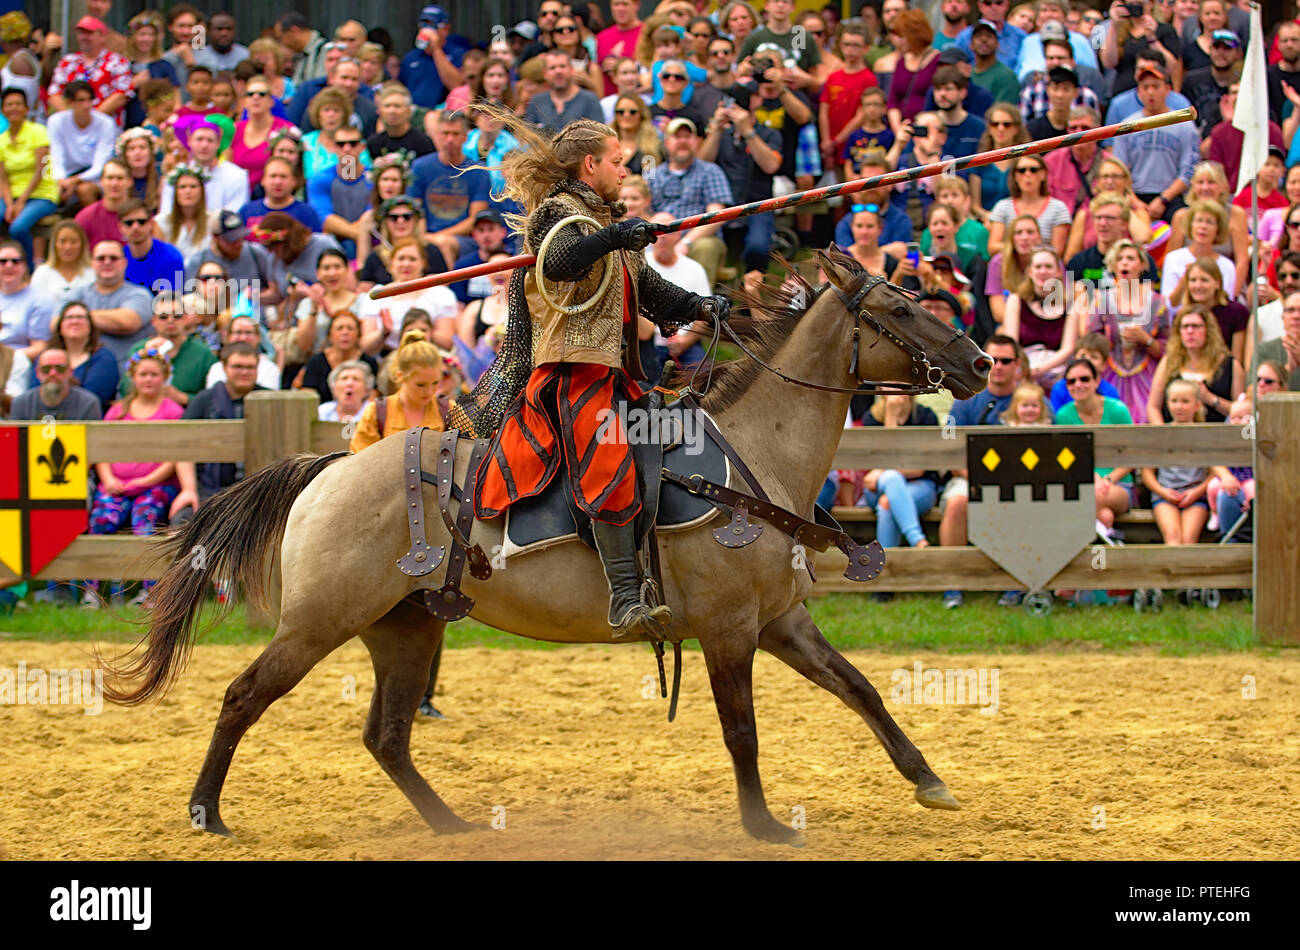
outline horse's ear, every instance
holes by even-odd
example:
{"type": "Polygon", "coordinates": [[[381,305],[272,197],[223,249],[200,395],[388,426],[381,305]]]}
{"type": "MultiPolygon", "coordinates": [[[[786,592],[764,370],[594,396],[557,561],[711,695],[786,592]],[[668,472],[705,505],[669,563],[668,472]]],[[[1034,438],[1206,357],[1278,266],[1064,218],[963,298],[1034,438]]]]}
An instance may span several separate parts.
{"type": "Polygon", "coordinates": [[[818,249],[817,256],[822,268],[830,283],[843,293],[851,293],[854,286],[861,275],[859,271],[850,266],[856,262],[849,258],[832,245],[824,251],[818,249]]]}

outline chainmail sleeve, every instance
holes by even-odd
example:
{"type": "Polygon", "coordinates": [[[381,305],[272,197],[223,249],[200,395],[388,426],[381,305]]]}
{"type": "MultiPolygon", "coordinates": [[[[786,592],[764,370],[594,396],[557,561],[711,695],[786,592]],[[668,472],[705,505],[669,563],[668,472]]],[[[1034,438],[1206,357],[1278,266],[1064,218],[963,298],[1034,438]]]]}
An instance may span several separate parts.
{"type": "Polygon", "coordinates": [[[448,412],[448,428],[455,428],[474,438],[489,438],[496,432],[509,408],[526,385],[532,371],[532,330],[524,288],[524,269],[517,269],[512,273],[508,293],[508,320],[500,351],[489,367],[485,370],[472,391],[458,398],[448,412]]]}
{"type": "Polygon", "coordinates": [[[651,267],[647,265],[641,270],[637,286],[637,296],[640,313],[657,325],[665,336],[671,336],[680,328],[699,318],[698,307],[702,297],[667,280],[651,267]]]}
{"type": "MultiPolygon", "coordinates": [[[[542,278],[549,282],[574,282],[585,280],[591,273],[595,263],[603,258],[612,248],[599,246],[604,242],[596,241],[597,247],[589,247],[584,228],[590,230],[590,225],[571,225],[566,226],[556,233],[547,249],[542,278]]],[[[572,215],[572,211],[557,201],[549,201],[542,204],[530,221],[527,239],[531,253],[536,254],[547,236],[561,220],[572,215]]]]}

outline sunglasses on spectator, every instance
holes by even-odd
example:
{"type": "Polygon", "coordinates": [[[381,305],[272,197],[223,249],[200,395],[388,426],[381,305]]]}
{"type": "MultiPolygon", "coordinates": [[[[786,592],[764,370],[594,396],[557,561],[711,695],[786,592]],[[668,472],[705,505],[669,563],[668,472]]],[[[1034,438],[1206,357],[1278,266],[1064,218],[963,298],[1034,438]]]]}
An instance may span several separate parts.
{"type": "Polygon", "coordinates": [[[1013,357],[991,357],[996,364],[1001,365],[1012,365],[1019,361],[1013,357]]]}
{"type": "Polygon", "coordinates": [[[875,204],[857,204],[852,206],[851,207],[851,212],[855,214],[864,211],[875,213],[879,213],[879,205],[875,204]]]}
{"type": "Polygon", "coordinates": [[[151,220],[148,218],[141,218],[137,219],[122,219],[121,224],[125,226],[138,226],[147,224],[151,220]]]}
{"type": "Polygon", "coordinates": [[[358,139],[338,140],[334,143],[340,147],[349,147],[360,146],[362,140],[358,139]]]}
{"type": "Polygon", "coordinates": [[[125,260],[122,255],[103,254],[97,255],[92,259],[96,262],[107,261],[116,261],[125,260]]]}
{"type": "Polygon", "coordinates": [[[691,36],[698,38],[706,38],[710,39],[714,36],[712,32],[705,32],[691,31],[691,36]]]}
{"type": "Polygon", "coordinates": [[[578,27],[571,25],[563,26],[555,28],[554,32],[559,33],[571,33],[578,32],[578,27]]]}
{"type": "Polygon", "coordinates": [[[70,368],[69,364],[63,363],[61,364],[48,364],[42,365],[37,368],[37,373],[41,375],[49,375],[62,374],[68,372],[70,368]]]}
{"type": "Polygon", "coordinates": [[[199,274],[199,280],[209,280],[224,279],[225,274],[217,273],[209,273],[205,274],[199,274]]]}
{"type": "Polygon", "coordinates": [[[1002,128],[1019,126],[1017,125],[1021,124],[1017,121],[999,120],[991,120],[988,124],[992,127],[997,127],[1002,128]]]}
{"type": "Polygon", "coordinates": [[[25,263],[23,258],[19,257],[2,257],[0,260],[0,265],[13,264],[21,264],[25,263]]]}
{"type": "Polygon", "coordinates": [[[268,97],[271,95],[268,91],[259,89],[250,89],[246,91],[246,95],[250,97],[268,97]]]}
{"type": "Polygon", "coordinates": [[[979,6],[1002,6],[1007,4],[1010,0],[979,0],[979,6]]]}
{"type": "Polygon", "coordinates": [[[633,108],[629,109],[615,109],[615,115],[640,115],[640,110],[633,108]]]}
{"type": "Polygon", "coordinates": [[[1066,380],[1068,386],[1082,385],[1090,383],[1093,381],[1094,377],[1090,375],[1085,377],[1067,377],[1066,380]]]}
{"type": "Polygon", "coordinates": [[[1300,227],[1300,221],[1287,221],[1287,227],[1293,228],[1296,227],[1300,227]]]}
{"type": "Polygon", "coordinates": [[[1020,166],[1015,169],[1016,174],[1029,173],[1037,173],[1043,170],[1040,166],[1020,166]]]}
{"type": "Polygon", "coordinates": [[[1280,381],[1275,378],[1261,375],[1256,377],[1256,383],[1261,386],[1266,385],[1280,385],[1280,381]]]}
{"type": "Polygon", "coordinates": [[[672,80],[685,81],[688,77],[684,74],[662,72],[660,75],[662,80],[672,80]]]}
{"type": "Polygon", "coordinates": [[[391,220],[404,221],[414,220],[414,214],[410,212],[391,212],[386,217],[391,220]]]}
{"type": "Polygon", "coordinates": [[[821,37],[825,36],[825,30],[806,30],[805,32],[812,36],[817,37],[821,37]]]}

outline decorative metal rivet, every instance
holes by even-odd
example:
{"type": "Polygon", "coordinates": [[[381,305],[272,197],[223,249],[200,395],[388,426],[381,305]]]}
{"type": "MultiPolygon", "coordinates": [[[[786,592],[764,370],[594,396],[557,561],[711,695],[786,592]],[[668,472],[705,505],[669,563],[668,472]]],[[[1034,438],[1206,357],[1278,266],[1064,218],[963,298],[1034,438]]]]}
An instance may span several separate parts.
{"type": "Polygon", "coordinates": [[[425,560],[426,556],[424,552],[419,552],[414,555],[414,560],[418,562],[422,562],[425,560]]]}

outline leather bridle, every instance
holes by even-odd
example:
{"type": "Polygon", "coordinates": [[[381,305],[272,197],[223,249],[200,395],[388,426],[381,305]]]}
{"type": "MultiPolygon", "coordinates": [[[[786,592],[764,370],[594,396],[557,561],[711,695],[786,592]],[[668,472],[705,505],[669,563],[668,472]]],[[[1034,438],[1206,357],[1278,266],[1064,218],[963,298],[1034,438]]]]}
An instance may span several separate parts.
{"type": "MultiPolygon", "coordinates": [[[[858,290],[850,297],[835,288],[847,310],[854,314],[853,351],[849,372],[859,382],[856,388],[829,386],[791,376],[770,365],[749,349],[727,321],[712,313],[713,318],[743,352],[760,366],[787,382],[807,388],[829,392],[884,395],[916,395],[938,392],[948,374],[941,368],[932,364],[924,351],[900,336],[873,316],[862,303],[869,292],[881,283],[888,283],[885,277],[869,275],[858,290]],[[862,379],[858,375],[859,351],[864,323],[877,334],[869,348],[875,347],[883,336],[911,357],[913,383],[881,383],[862,379]]],[[[965,333],[959,329],[934,355],[935,359],[965,333]]],[[[902,288],[889,284],[891,288],[905,296],[912,296],[902,288]]]]}

